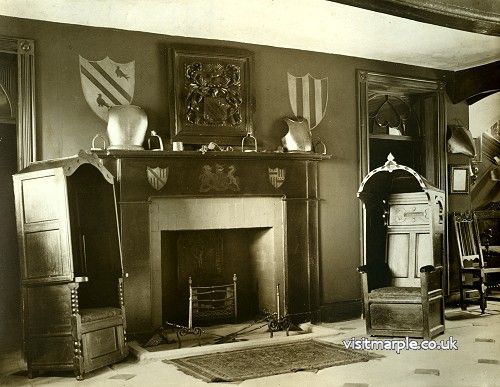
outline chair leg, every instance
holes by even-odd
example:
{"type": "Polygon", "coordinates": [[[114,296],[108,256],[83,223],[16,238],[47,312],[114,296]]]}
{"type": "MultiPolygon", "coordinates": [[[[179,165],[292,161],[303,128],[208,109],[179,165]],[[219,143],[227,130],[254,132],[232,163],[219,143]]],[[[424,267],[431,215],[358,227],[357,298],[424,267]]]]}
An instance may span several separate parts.
{"type": "Polygon", "coordinates": [[[459,293],[460,291],[460,308],[465,311],[467,308],[467,306],[464,301],[464,297],[463,280],[464,282],[463,274],[460,274],[459,293]]]}
{"type": "Polygon", "coordinates": [[[484,314],[485,312],[485,310],[487,306],[487,302],[484,293],[481,298],[481,303],[480,307],[481,309],[481,313],[484,314]]]}
{"type": "Polygon", "coordinates": [[[487,306],[487,302],[486,298],[487,294],[487,288],[483,281],[482,283],[481,281],[480,290],[480,306],[482,314],[484,314],[487,306]]]}

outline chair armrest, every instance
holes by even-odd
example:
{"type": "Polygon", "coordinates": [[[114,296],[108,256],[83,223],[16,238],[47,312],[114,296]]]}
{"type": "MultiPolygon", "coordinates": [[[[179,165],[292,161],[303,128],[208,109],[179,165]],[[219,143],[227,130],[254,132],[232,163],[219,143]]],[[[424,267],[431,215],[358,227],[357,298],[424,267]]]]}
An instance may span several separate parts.
{"type": "Polygon", "coordinates": [[[420,273],[430,273],[435,271],[437,269],[432,265],[425,265],[427,266],[422,266],[420,269],[420,273]]]}
{"type": "Polygon", "coordinates": [[[438,290],[443,288],[443,278],[442,274],[443,268],[440,266],[435,267],[431,265],[427,265],[420,268],[421,277],[420,278],[422,291],[426,293],[434,290],[438,290]]]}

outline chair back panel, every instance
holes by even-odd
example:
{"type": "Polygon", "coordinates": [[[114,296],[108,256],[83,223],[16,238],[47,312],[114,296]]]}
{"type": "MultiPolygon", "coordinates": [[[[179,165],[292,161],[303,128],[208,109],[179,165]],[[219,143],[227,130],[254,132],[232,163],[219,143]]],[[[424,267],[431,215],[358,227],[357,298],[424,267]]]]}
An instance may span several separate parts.
{"type": "Polygon", "coordinates": [[[460,260],[460,264],[462,268],[472,267],[476,267],[482,264],[482,256],[479,243],[479,240],[473,218],[470,214],[460,214],[456,213],[453,217],[460,260]]]}
{"type": "Polygon", "coordinates": [[[387,245],[387,263],[391,272],[393,279],[400,278],[408,278],[410,274],[410,269],[413,265],[410,264],[410,253],[409,247],[410,241],[409,234],[397,233],[388,233],[387,238],[388,238],[387,245]]]}

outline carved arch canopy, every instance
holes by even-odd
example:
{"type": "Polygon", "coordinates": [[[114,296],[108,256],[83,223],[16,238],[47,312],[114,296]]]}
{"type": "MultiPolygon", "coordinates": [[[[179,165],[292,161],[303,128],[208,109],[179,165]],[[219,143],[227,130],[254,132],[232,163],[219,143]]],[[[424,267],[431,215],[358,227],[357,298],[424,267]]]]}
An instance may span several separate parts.
{"type": "Polygon", "coordinates": [[[17,55],[17,118],[16,122],[17,130],[17,164],[18,170],[26,167],[32,162],[36,160],[36,134],[35,99],[35,77],[34,54],[34,41],[32,40],[7,37],[0,36],[0,52],[4,53],[17,55]]]}

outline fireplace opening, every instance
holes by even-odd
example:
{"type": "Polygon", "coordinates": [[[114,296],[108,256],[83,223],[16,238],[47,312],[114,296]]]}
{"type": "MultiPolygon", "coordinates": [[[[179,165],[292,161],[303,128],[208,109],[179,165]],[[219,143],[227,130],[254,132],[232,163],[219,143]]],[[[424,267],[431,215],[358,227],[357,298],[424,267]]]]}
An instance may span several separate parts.
{"type": "MultiPolygon", "coordinates": [[[[193,278],[193,286],[208,286],[230,284],[233,280],[233,274],[237,274],[237,298],[238,322],[253,320],[264,312],[276,311],[275,289],[277,284],[274,245],[274,231],[272,227],[252,228],[191,230],[161,231],[162,280],[162,320],[185,326],[188,321],[189,277],[193,278]]],[[[194,321],[195,325],[212,325],[231,322],[231,320],[219,321],[215,320],[207,322],[194,321]]]]}
{"type": "Polygon", "coordinates": [[[280,311],[282,315],[286,313],[288,302],[288,290],[287,277],[285,212],[286,204],[281,197],[247,197],[169,198],[153,198],[150,204],[150,219],[151,317],[153,328],[161,326],[166,322],[186,326],[188,322],[189,285],[188,280],[192,276],[194,286],[209,286],[232,283],[234,273],[238,278],[237,285],[238,303],[238,321],[242,322],[254,319],[263,311],[276,311],[276,287],[280,284],[280,311]]]}

